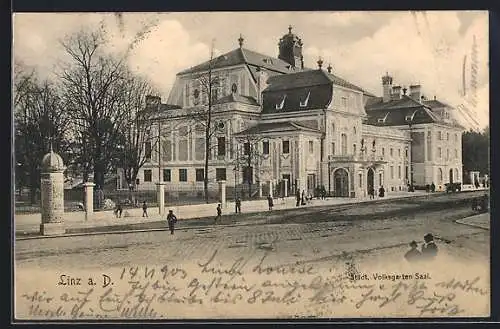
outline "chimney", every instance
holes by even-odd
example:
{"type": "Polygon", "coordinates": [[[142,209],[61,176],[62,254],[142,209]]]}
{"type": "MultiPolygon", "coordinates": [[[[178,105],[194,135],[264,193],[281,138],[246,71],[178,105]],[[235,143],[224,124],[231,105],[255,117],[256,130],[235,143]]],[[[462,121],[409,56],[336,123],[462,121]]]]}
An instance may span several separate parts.
{"type": "Polygon", "coordinates": [[[393,86],[392,90],[392,94],[391,96],[392,100],[397,100],[401,99],[401,88],[403,87],[396,85],[398,86],[393,86]]]}
{"type": "Polygon", "coordinates": [[[421,99],[421,86],[419,85],[410,85],[409,90],[410,94],[408,95],[413,99],[417,101],[420,101],[421,99]]]}
{"type": "Polygon", "coordinates": [[[392,82],[393,78],[386,73],[386,75],[382,77],[383,93],[383,102],[388,102],[391,100],[392,82]]]}
{"type": "Polygon", "coordinates": [[[268,76],[266,72],[262,69],[258,69],[257,74],[257,86],[258,90],[257,95],[257,102],[260,104],[262,104],[263,97],[262,92],[267,86],[267,82],[268,76]]]}

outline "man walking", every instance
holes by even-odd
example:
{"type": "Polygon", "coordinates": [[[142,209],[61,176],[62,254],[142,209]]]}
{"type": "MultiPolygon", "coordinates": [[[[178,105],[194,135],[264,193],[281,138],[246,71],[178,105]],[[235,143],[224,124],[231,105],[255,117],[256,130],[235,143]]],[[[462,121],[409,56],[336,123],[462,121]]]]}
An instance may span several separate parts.
{"type": "Polygon", "coordinates": [[[296,207],[299,207],[301,201],[301,197],[300,192],[297,188],[296,195],[296,207]]]}
{"type": "Polygon", "coordinates": [[[235,212],[238,213],[236,214],[241,213],[241,200],[239,196],[237,196],[235,203],[235,212]]]}
{"type": "Polygon", "coordinates": [[[175,224],[177,221],[177,219],[173,212],[173,210],[169,210],[169,212],[167,216],[167,221],[169,229],[172,235],[174,234],[175,224]]]}
{"type": "Polygon", "coordinates": [[[217,209],[216,207],[217,213],[217,215],[214,220],[214,224],[216,224],[218,219],[222,219],[221,218],[222,213],[221,204],[218,204],[217,209]]]}
{"type": "Polygon", "coordinates": [[[148,217],[147,210],[147,206],[146,201],[144,201],[142,206],[143,212],[142,217],[148,217]]]}
{"type": "Polygon", "coordinates": [[[121,218],[122,212],[123,211],[121,203],[118,203],[114,212],[117,218],[121,218]]]}
{"type": "Polygon", "coordinates": [[[269,194],[267,198],[268,202],[269,211],[272,211],[273,207],[274,203],[273,205],[273,199],[271,195],[269,194]]]}

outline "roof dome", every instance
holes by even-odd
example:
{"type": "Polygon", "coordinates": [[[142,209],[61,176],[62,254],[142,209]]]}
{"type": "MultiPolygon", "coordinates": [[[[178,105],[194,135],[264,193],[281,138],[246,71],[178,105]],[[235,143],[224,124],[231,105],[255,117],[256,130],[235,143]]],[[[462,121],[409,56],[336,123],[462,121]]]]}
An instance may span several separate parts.
{"type": "Polygon", "coordinates": [[[66,169],[62,160],[61,156],[54,152],[53,153],[52,146],[49,153],[48,153],[43,157],[41,165],[42,165],[42,172],[62,171],[66,169]]]}

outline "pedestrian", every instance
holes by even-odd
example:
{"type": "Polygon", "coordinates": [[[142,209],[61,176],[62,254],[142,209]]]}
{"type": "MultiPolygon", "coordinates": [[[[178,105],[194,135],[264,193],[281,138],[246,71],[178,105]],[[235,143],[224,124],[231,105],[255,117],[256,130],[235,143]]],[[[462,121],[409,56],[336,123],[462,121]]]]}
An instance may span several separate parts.
{"type": "Polygon", "coordinates": [[[175,224],[177,222],[177,218],[173,212],[173,210],[169,210],[169,212],[167,216],[167,221],[169,229],[172,235],[174,234],[175,224]]]}
{"type": "Polygon", "coordinates": [[[300,192],[297,188],[296,195],[296,207],[299,207],[301,199],[300,192]]]}
{"type": "Polygon", "coordinates": [[[302,205],[306,205],[305,196],[305,190],[303,190],[302,193],[301,199],[301,203],[302,205]]]}
{"type": "Polygon", "coordinates": [[[217,222],[217,220],[221,219],[222,211],[221,204],[219,203],[216,209],[217,213],[217,215],[214,220],[214,224],[218,223],[217,222]]]}
{"type": "Polygon", "coordinates": [[[146,201],[144,201],[142,206],[143,212],[142,217],[148,217],[147,208],[147,206],[146,201]]]}
{"type": "Polygon", "coordinates": [[[123,211],[121,203],[118,203],[114,212],[117,218],[121,218],[122,212],[123,211]]]}
{"type": "Polygon", "coordinates": [[[241,213],[241,200],[239,196],[237,196],[235,203],[235,212],[237,213],[241,213]]]}
{"type": "Polygon", "coordinates": [[[379,189],[379,197],[384,197],[385,195],[385,190],[383,186],[382,185],[379,189]]]}
{"type": "Polygon", "coordinates": [[[430,260],[436,257],[438,250],[438,249],[435,243],[434,244],[433,236],[430,232],[424,236],[424,242],[425,242],[422,248],[421,254],[423,259],[430,260]]]}
{"type": "Polygon", "coordinates": [[[374,199],[374,194],[375,192],[373,186],[370,186],[369,189],[369,191],[368,191],[370,199],[374,199]]]}
{"type": "Polygon", "coordinates": [[[272,211],[273,207],[273,199],[271,195],[269,194],[267,198],[268,202],[269,211],[272,211]]]}
{"type": "Polygon", "coordinates": [[[409,243],[411,249],[404,255],[405,259],[409,262],[413,262],[421,260],[422,256],[421,252],[417,249],[418,246],[416,241],[411,241],[410,245],[409,243]]]}
{"type": "Polygon", "coordinates": [[[435,186],[434,182],[432,182],[430,188],[432,193],[436,192],[435,191],[436,186],[435,186]]]}

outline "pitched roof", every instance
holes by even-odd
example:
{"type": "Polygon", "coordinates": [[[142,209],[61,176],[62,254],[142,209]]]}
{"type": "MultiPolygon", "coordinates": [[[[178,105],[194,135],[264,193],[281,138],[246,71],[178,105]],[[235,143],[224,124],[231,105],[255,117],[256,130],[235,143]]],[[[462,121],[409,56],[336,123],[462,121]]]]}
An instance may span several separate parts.
{"type": "Polygon", "coordinates": [[[248,96],[240,95],[235,93],[231,93],[231,94],[225,96],[218,99],[215,103],[216,104],[230,103],[235,102],[252,105],[259,106],[255,98],[248,96]]]}
{"type": "Polygon", "coordinates": [[[319,130],[304,126],[300,124],[295,122],[288,121],[286,122],[264,123],[259,123],[256,125],[247,129],[236,134],[236,136],[257,134],[277,132],[303,131],[322,133],[319,130]]]}
{"type": "Polygon", "coordinates": [[[210,60],[190,68],[184,70],[178,73],[177,75],[207,71],[210,67],[210,63],[213,69],[221,68],[241,64],[246,64],[264,68],[273,71],[281,73],[290,73],[290,64],[280,59],[259,53],[243,48],[238,48],[219,56],[210,61],[210,60]]]}
{"type": "Polygon", "coordinates": [[[355,85],[340,77],[320,69],[308,70],[295,73],[291,73],[284,75],[277,75],[269,78],[267,82],[269,86],[262,92],[301,88],[314,86],[328,84],[333,84],[351,89],[362,92],[370,96],[374,96],[372,94],[355,85]]]}

